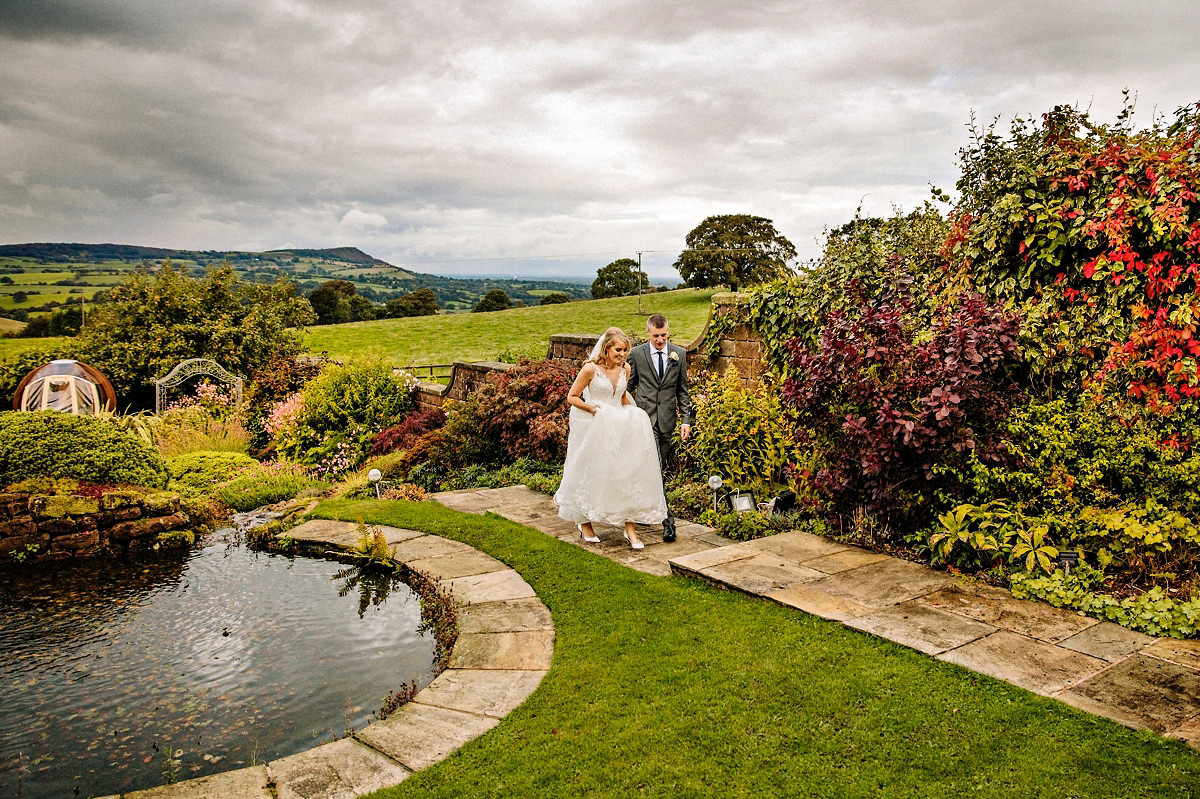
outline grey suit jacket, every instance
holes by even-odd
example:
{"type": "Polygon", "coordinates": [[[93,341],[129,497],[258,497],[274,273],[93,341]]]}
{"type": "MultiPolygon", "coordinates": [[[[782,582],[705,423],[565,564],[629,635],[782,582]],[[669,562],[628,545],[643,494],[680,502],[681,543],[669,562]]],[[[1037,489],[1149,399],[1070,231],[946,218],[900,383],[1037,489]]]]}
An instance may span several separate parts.
{"type": "Polygon", "coordinates": [[[652,358],[653,347],[647,342],[633,348],[629,357],[631,372],[628,389],[635,395],[636,404],[648,413],[655,429],[661,434],[669,436],[675,431],[676,422],[691,425],[692,404],[687,383],[686,352],[683,348],[668,342],[666,352],[664,377],[660,380],[658,376],[656,358],[652,358]],[[673,361],[670,354],[674,354],[678,357],[673,361]]]}

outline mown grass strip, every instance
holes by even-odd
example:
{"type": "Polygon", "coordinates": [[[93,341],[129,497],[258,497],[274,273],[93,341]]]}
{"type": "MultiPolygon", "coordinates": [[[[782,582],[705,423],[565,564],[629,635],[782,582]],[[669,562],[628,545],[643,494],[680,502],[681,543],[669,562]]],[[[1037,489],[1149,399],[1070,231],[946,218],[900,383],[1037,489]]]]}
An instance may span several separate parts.
{"type": "Polygon", "coordinates": [[[1200,755],[1177,742],[1129,729],[895,645],[764,601],[714,589],[688,579],[647,576],[499,517],[465,515],[428,502],[335,501],[321,504],[316,515],[417,529],[468,543],[515,568],[553,612],[557,636],[553,668],[538,690],[496,728],[437,765],[373,797],[694,797],[867,796],[892,797],[1194,797],[1200,785],[1200,755]]]}

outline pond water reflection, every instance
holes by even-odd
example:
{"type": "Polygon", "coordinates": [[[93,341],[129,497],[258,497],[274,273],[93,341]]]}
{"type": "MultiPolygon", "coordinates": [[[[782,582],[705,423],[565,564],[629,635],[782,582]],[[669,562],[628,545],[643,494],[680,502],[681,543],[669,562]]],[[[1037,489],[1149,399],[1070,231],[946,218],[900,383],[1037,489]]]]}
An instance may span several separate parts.
{"type": "Polygon", "coordinates": [[[220,532],[210,543],[186,553],[147,560],[95,561],[0,576],[0,796],[51,797],[118,793],[262,762],[304,750],[367,724],[392,690],[415,678],[421,688],[432,678],[433,638],[419,632],[419,601],[403,581],[330,561],[256,553],[220,532]]]}

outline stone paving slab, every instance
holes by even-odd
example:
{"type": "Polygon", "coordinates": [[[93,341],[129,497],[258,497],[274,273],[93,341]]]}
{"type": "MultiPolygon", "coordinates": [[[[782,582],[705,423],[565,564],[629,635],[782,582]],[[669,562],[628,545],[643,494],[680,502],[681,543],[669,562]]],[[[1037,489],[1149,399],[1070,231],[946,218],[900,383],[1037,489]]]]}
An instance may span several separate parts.
{"type": "Polygon", "coordinates": [[[928,655],[937,655],[947,650],[956,648],[995,632],[997,628],[916,602],[911,601],[845,621],[848,626],[909,647],[928,655]]]}
{"type": "Polygon", "coordinates": [[[1004,589],[961,581],[923,599],[926,603],[1025,636],[1053,643],[1058,643],[1100,622],[1069,610],[1054,607],[1042,602],[1017,599],[1004,589]]]}
{"type": "Polygon", "coordinates": [[[682,572],[701,577],[704,570],[740,559],[751,558],[760,553],[760,551],[745,544],[736,544],[723,547],[716,547],[670,560],[673,567],[682,572]]]}
{"type": "Polygon", "coordinates": [[[535,597],[491,602],[466,606],[459,609],[458,614],[460,634],[481,633],[514,632],[541,630],[553,630],[554,626],[550,612],[543,602],[535,597]]]}
{"type": "Polygon", "coordinates": [[[444,582],[444,587],[448,588],[459,601],[474,604],[532,597],[536,596],[533,590],[514,570],[506,568],[502,571],[451,579],[444,582]]]}
{"type": "Polygon", "coordinates": [[[400,542],[393,549],[393,559],[407,563],[413,561],[443,556],[457,553],[464,554],[477,551],[463,543],[433,535],[427,535],[423,535],[400,542]]]}
{"type": "Polygon", "coordinates": [[[768,592],[765,596],[779,603],[828,620],[842,622],[870,613],[872,609],[855,601],[814,588],[811,584],[800,584],[768,592]]]}
{"type": "Polygon", "coordinates": [[[1171,732],[1200,714],[1200,671],[1141,653],[1132,656],[1074,687],[1059,698],[1081,709],[1089,710],[1094,707],[1114,708],[1135,722],[1132,726],[1143,727],[1162,733],[1171,732]]]}
{"type": "MultiPolygon", "coordinates": [[[[359,534],[356,524],[330,520],[315,519],[307,521],[288,531],[288,535],[300,542],[316,544],[325,544],[344,549],[352,549],[359,545],[359,534]]],[[[380,529],[389,545],[398,544],[408,540],[426,536],[421,532],[386,526],[373,525],[380,529]]]]}
{"type": "Polygon", "coordinates": [[[1200,640],[1157,639],[1151,646],[1147,648],[1146,653],[1165,660],[1169,660],[1196,669],[1200,669],[1200,640]]]}
{"type": "Polygon", "coordinates": [[[705,578],[750,594],[759,595],[790,586],[812,582],[824,576],[821,572],[795,564],[772,553],[760,552],[752,556],[718,564],[701,570],[700,574],[705,578]]]}
{"type": "Polygon", "coordinates": [[[813,587],[837,595],[842,596],[869,607],[880,608],[910,600],[938,590],[953,582],[952,577],[921,565],[893,558],[833,574],[813,583],[813,587]]]}
{"type": "Polygon", "coordinates": [[[854,547],[842,551],[805,561],[804,565],[812,569],[828,574],[835,574],[864,566],[889,560],[889,556],[854,547]]]}
{"type": "Polygon", "coordinates": [[[477,491],[468,490],[457,492],[444,492],[437,495],[437,501],[447,507],[465,513],[481,514],[498,505],[496,500],[477,491]]]}
{"type": "Polygon", "coordinates": [[[342,739],[270,763],[269,768],[274,779],[278,799],[350,799],[386,787],[398,784],[412,773],[396,762],[355,739],[342,739]]]}
{"type": "Polygon", "coordinates": [[[1103,660],[1005,630],[1001,630],[983,638],[938,655],[939,659],[1006,681],[1040,695],[1049,696],[1094,675],[1108,664],[1103,660]]]}
{"type": "Polygon", "coordinates": [[[539,630],[535,631],[491,633],[460,634],[450,655],[449,667],[463,669],[548,670],[552,661],[554,641],[554,631],[539,630]]]}
{"type": "Polygon", "coordinates": [[[759,551],[770,552],[791,559],[797,563],[806,563],[817,558],[848,550],[849,546],[829,541],[803,531],[792,531],[745,542],[745,546],[759,551]]]}
{"type": "Polygon", "coordinates": [[[505,564],[475,549],[462,552],[454,552],[433,557],[404,561],[407,566],[431,577],[445,579],[477,575],[507,569],[505,564]]]}
{"type": "Polygon", "coordinates": [[[1062,641],[1061,646],[1112,662],[1117,661],[1146,647],[1156,640],[1152,637],[1109,622],[1100,622],[1062,641]]]}
{"type": "MultiPolygon", "coordinates": [[[[265,765],[246,768],[207,776],[120,795],[123,799],[274,799],[267,786],[269,778],[265,765]]],[[[103,799],[119,799],[116,795],[103,799]]]]}
{"type": "Polygon", "coordinates": [[[397,761],[410,771],[417,771],[438,762],[463,745],[486,732],[500,722],[495,718],[414,702],[403,706],[386,719],[373,723],[356,735],[359,739],[397,761]]]}
{"type": "Polygon", "coordinates": [[[445,671],[420,692],[414,702],[497,718],[501,718],[521,704],[541,682],[546,672],[524,669],[518,670],[449,668],[445,671]]]}

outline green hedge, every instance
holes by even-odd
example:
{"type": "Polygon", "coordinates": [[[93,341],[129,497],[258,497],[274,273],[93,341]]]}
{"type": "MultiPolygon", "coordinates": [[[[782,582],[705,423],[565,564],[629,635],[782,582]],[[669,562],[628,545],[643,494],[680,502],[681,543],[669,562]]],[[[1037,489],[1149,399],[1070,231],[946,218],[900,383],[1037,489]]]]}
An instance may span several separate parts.
{"type": "Polygon", "coordinates": [[[56,411],[22,412],[0,412],[0,484],[7,485],[27,478],[44,476],[72,478],[91,483],[140,485],[155,488],[165,488],[169,479],[166,464],[158,451],[135,435],[124,431],[108,420],[87,416],[78,416],[56,411]]]}

